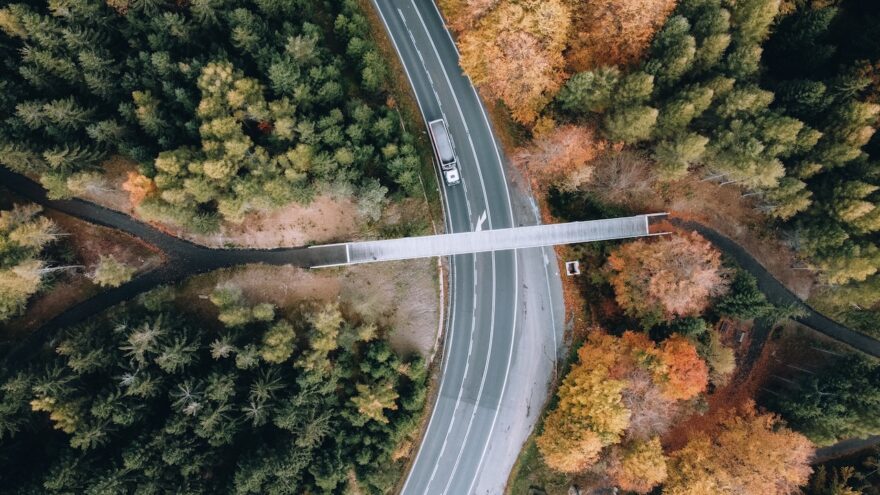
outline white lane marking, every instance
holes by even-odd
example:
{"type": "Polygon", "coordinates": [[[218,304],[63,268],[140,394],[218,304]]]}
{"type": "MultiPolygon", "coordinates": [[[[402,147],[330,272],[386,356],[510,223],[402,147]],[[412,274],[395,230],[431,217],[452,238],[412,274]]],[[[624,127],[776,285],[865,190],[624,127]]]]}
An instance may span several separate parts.
{"type": "MultiPolygon", "coordinates": [[[[498,166],[502,176],[507,200],[511,226],[515,225],[513,214],[513,208],[505,171],[502,165],[501,155],[483,104],[469,76],[466,76],[469,82],[473,93],[478,102],[485,125],[489,130],[496,156],[498,166]]],[[[507,383],[512,360],[513,344],[512,338],[509,358],[498,406],[487,439],[491,438],[494,431],[507,383]]],[[[518,264],[515,259],[515,270],[514,281],[516,289],[515,302],[513,306],[514,316],[514,337],[516,328],[515,322],[519,312],[519,302],[518,291],[519,287],[518,276],[518,264]]],[[[468,489],[468,494],[472,491],[478,477],[488,449],[488,440],[487,440],[475,471],[474,477],[468,489]]],[[[450,43],[460,58],[460,54],[450,32],[446,29],[446,33],[450,43]]],[[[552,292],[547,291],[551,306],[551,317],[554,323],[554,343],[556,338],[555,331],[555,318],[552,308],[552,292]]],[[[442,21],[443,17],[436,4],[431,1],[438,16],[442,21]]],[[[549,275],[545,267],[546,281],[549,289],[549,275]]]]}
{"type": "Polygon", "coordinates": [[[489,432],[471,482],[466,493],[470,494],[472,492],[489,446],[489,441],[492,437],[502,405],[505,391],[507,386],[514,348],[516,340],[516,328],[518,315],[519,293],[517,249],[513,251],[514,261],[514,282],[515,286],[514,299],[514,308],[512,330],[512,336],[508,356],[507,366],[498,401],[498,406],[495,412],[489,432]]]}
{"type": "Polygon", "coordinates": [[[430,2],[441,21],[444,27],[444,30],[449,38],[458,58],[460,59],[460,53],[454,41],[451,36],[450,31],[445,20],[438,7],[435,1],[431,0],[433,1],[430,2]]]}
{"type": "MultiPolygon", "coordinates": [[[[425,34],[431,46],[445,79],[458,113],[460,117],[467,136],[469,145],[480,181],[483,197],[487,207],[488,223],[490,229],[492,229],[492,214],[488,207],[488,195],[485,187],[485,183],[477,156],[476,152],[476,148],[470,134],[468,125],[446,69],[421,14],[413,0],[409,0],[425,32],[425,34]]],[[[513,224],[512,210],[510,213],[511,226],[515,225],[513,224]]]]}
{"type": "Polygon", "coordinates": [[[494,337],[496,298],[496,284],[495,257],[493,252],[492,261],[493,282],[492,301],[491,305],[492,309],[491,314],[490,332],[488,345],[489,353],[486,360],[478,391],[477,398],[466,428],[464,437],[447,481],[442,493],[445,494],[449,489],[462,457],[470,432],[479,409],[480,399],[482,395],[488,373],[488,369],[494,337]]]}
{"type": "MultiPolygon", "coordinates": [[[[492,271],[493,289],[492,294],[493,300],[492,315],[490,327],[490,347],[484,366],[479,390],[474,407],[474,411],[469,421],[465,436],[460,448],[451,474],[444,489],[444,494],[448,489],[456,471],[469,435],[483,392],[483,387],[487,375],[492,352],[491,342],[494,340],[495,311],[494,307],[497,290],[497,274],[495,270],[495,252],[492,252],[492,271]]],[[[434,52],[450,91],[466,131],[471,149],[480,179],[483,195],[486,201],[489,226],[492,229],[491,215],[488,211],[488,199],[474,144],[468,129],[467,123],[445,67],[422,16],[413,0],[410,1],[417,15],[434,52]]],[[[514,325],[512,329],[513,334],[501,393],[499,397],[499,402],[494,415],[490,435],[496,423],[501,406],[501,401],[509,376],[510,367],[515,339],[515,325],[518,308],[518,267],[516,257],[516,250],[513,254],[514,269],[515,273],[514,278],[515,289],[513,309],[514,313],[514,325]]],[[[508,213],[512,224],[514,226],[512,208],[508,191],[508,213]]],[[[488,439],[481,455],[480,465],[485,454],[488,443],[488,439]]],[[[431,477],[432,481],[440,462],[438,462],[431,477]]],[[[500,167],[500,157],[496,147],[496,155],[500,167]]],[[[506,191],[507,189],[506,179],[502,170],[506,191]]],[[[459,407],[456,403],[456,412],[459,407]]],[[[443,443],[445,448],[446,438],[443,443]]],[[[455,414],[453,412],[453,423],[455,414]]]]}
{"type": "MultiPolygon", "coordinates": [[[[448,427],[435,463],[428,479],[427,486],[430,486],[436,476],[439,465],[448,444],[449,439],[461,401],[464,390],[464,383],[468,373],[470,362],[470,358],[473,348],[476,323],[476,317],[477,307],[474,303],[472,314],[471,329],[467,355],[463,372],[462,379],[448,427]]],[[[477,265],[476,261],[477,255],[473,255],[474,281],[474,292],[476,295],[477,287],[477,265]]]]}
{"type": "MultiPolygon", "coordinates": [[[[501,164],[500,154],[498,150],[497,144],[494,139],[493,135],[493,146],[495,149],[498,166],[504,179],[504,183],[505,191],[507,197],[508,207],[508,213],[510,217],[511,221],[511,225],[514,225],[513,218],[513,214],[511,201],[510,197],[509,190],[503,168],[501,164]]],[[[515,260],[515,270],[514,281],[516,288],[514,306],[513,304],[514,319],[514,323],[518,314],[518,307],[519,303],[518,294],[518,265],[515,260]]],[[[487,128],[490,129],[490,136],[491,134],[491,126],[489,126],[487,118],[482,103],[477,95],[475,90],[472,85],[472,90],[475,96],[478,100],[483,116],[484,121],[487,125],[487,128]]],[[[503,392],[506,387],[507,382],[511,363],[512,360],[509,356],[507,368],[505,373],[505,377],[504,384],[502,388],[502,398],[503,396],[503,392]]],[[[476,160],[476,155],[473,143],[471,139],[469,129],[465,121],[464,123],[463,121],[466,133],[468,136],[470,143],[475,158],[476,160]]],[[[484,197],[487,197],[485,190],[485,186],[481,171],[478,164],[477,170],[480,177],[481,185],[483,189],[484,197]]],[[[487,445],[485,447],[478,466],[477,473],[478,473],[484,459],[487,445]]],[[[451,91],[452,89],[451,84],[448,80],[448,75],[445,74],[445,69],[442,64],[442,61],[440,61],[441,68],[443,68],[444,74],[446,77],[451,91]]],[[[461,114],[460,106],[458,101],[453,91],[452,95],[458,107],[459,113],[461,114]]],[[[494,430],[495,423],[497,422],[498,410],[496,410],[496,414],[493,420],[492,430],[494,430]]],[[[432,413],[428,428],[430,429],[431,425],[433,422],[435,409],[432,413]]],[[[512,357],[513,347],[513,339],[512,339],[510,352],[510,356],[512,357]]],[[[441,390],[444,382],[443,378],[445,377],[445,368],[444,370],[444,377],[441,377],[441,390]]],[[[385,19],[383,14],[383,21],[386,25],[386,28],[388,28],[387,20],[385,19]]],[[[422,452],[420,446],[419,453],[417,456],[416,463],[418,462],[418,458],[422,452]]],[[[430,37],[430,33],[428,35],[429,40],[433,46],[433,41],[430,37]]],[[[404,486],[404,492],[406,488],[406,485],[409,481],[409,476],[404,486]]],[[[421,16],[418,12],[418,9],[416,7],[416,11],[421,20],[421,16]]],[[[410,76],[410,82],[413,87],[416,87],[412,84],[412,80],[410,76]]],[[[489,220],[491,229],[491,217],[489,220]]],[[[398,55],[400,56],[400,52],[398,48],[398,55]]],[[[419,100],[420,108],[422,103],[419,100]]],[[[434,47],[435,53],[436,55],[436,47],[434,47]]],[[[493,272],[493,282],[495,281],[493,272]]],[[[395,43],[395,47],[397,50],[396,41],[395,43]]],[[[393,42],[394,41],[393,36],[391,36],[393,42]]],[[[403,57],[399,58],[403,61],[403,57]]],[[[449,364],[447,360],[445,364],[449,364]]],[[[379,9],[380,13],[381,16],[381,9],[379,9]]],[[[423,113],[423,120],[424,118],[424,110],[423,113]]],[[[450,37],[450,41],[452,41],[451,36],[450,37]]],[[[423,19],[422,21],[423,25],[424,23],[423,19]]],[[[388,30],[390,34],[390,29],[388,29],[388,30]]],[[[447,37],[449,34],[447,31],[447,37]]],[[[494,258],[494,252],[493,254],[493,260],[494,258]]],[[[420,57],[422,55],[419,53],[420,57]]],[[[410,474],[413,472],[411,470],[410,474]]],[[[405,64],[404,67],[406,69],[405,64]]],[[[432,86],[432,90],[434,89],[432,86]]],[[[378,10],[378,3],[377,8],[378,10]]],[[[453,46],[454,48],[454,41],[453,46]]],[[[445,197],[445,190],[444,195],[445,197]]],[[[494,324],[494,317],[493,322],[494,324]]],[[[491,430],[490,435],[491,437],[491,430]]],[[[439,60],[439,54],[438,57],[439,60]]],[[[418,102],[418,96],[417,99],[418,102]]],[[[439,98],[438,101],[439,104],[439,98]]],[[[462,116],[463,119],[463,113],[462,116]]],[[[514,328],[515,331],[515,325],[514,328]]]]}
{"type": "MultiPolygon", "coordinates": [[[[389,36],[394,46],[411,86],[421,113],[426,130],[428,125],[424,108],[418,94],[415,89],[414,81],[407,67],[404,58],[400,49],[381,8],[378,4],[378,0],[372,0],[385,26],[389,36]]],[[[447,372],[450,359],[450,355],[444,352],[443,361],[443,371],[440,380],[437,403],[443,398],[441,394],[446,383],[447,372]]],[[[453,329],[457,311],[456,297],[452,297],[449,312],[449,327],[453,329]]],[[[430,432],[436,424],[435,419],[437,408],[435,403],[435,408],[432,410],[426,430],[423,438],[428,438],[430,432]]],[[[450,286],[454,288],[456,277],[456,268],[455,257],[452,257],[451,264],[450,286]]],[[[448,209],[450,205],[446,189],[442,184],[438,183],[438,187],[442,192],[442,194],[448,209]]],[[[432,90],[442,111],[442,106],[438,96],[426,68],[423,62],[423,67],[428,78],[432,85],[432,90]]],[[[419,460],[422,455],[425,443],[424,442],[419,446],[413,466],[417,465],[419,460]]],[[[453,346],[455,333],[450,331],[447,343],[447,348],[451,350],[453,346]]],[[[414,469],[411,469],[407,476],[403,487],[401,493],[405,493],[414,469]]],[[[468,219],[472,216],[469,202],[467,199],[467,190],[465,187],[465,200],[468,213],[468,219]]],[[[454,228],[448,215],[446,219],[447,227],[450,232],[454,232],[454,228]]],[[[417,53],[421,56],[415,44],[414,40],[411,40],[417,53]]],[[[476,264],[476,255],[473,254],[474,264],[476,264]]],[[[474,291],[474,302],[476,299],[476,288],[474,291]]],[[[447,442],[445,437],[444,444],[447,442]]],[[[413,33],[409,33],[411,37],[413,33]]]]}
{"type": "Polygon", "coordinates": [[[544,262],[545,279],[547,290],[549,309],[551,320],[551,324],[554,346],[554,380],[556,377],[559,361],[558,350],[558,346],[556,332],[556,321],[553,306],[553,298],[549,280],[550,280],[549,267],[550,263],[550,259],[546,253],[548,248],[544,247],[542,251],[544,262]]]}
{"type": "MultiPolygon", "coordinates": [[[[488,120],[484,105],[471,81],[471,88],[479,104],[484,121],[490,133],[498,162],[497,163],[504,179],[504,184],[508,205],[511,222],[514,226],[512,203],[505,172],[503,167],[499,149],[492,133],[492,128],[488,120]]],[[[546,262],[545,264],[545,279],[548,290],[551,320],[553,327],[553,333],[555,352],[558,353],[558,346],[556,342],[556,322],[553,301],[553,294],[550,288],[550,275],[546,262]]],[[[471,484],[468,493],[472,491],[484,460],[485,455],[488,445],[488,441],[475,472],[474,479],[471,484]]],[[[450,43],[460,58],[460,54],[454,40],[451,35],[448,29],[445,30],[450,43]]],[[[514,308],[514,318],[518,315],[519,298],[517,294],[515,301],[514,308]]],[[[515,284],[518,292],[519,285],[518,278],[518,263],[514,263],[517,269],[514,279],[515,284]]],[[[503,398],[503,391],[506,386],[510,365],[509,359],[504,384],[502,391],[502,400],[503,398]]],[[[437,7],[436,3],[432,1],[431,3],[440,19],[444,18],[437,7]]],[[[488,438],[490,438],[495,426],[495,421],[497,418],[497,410],[496,417],[493,421],[492,427],[488,438]]],[[[554,370],[558,364],[558,354],[557,355],[557,361],[554,366],[554,370]]],[[[536,219],[540,222],[539,216],[536,211],[536,219]]],[[[546,248],[542,249],[546,258],[546,248]]]]}
{"type": "Polygon", "coordinates": [[[475,232],[478,232],[482,230],[483,223],[485,222],[487,217],[487,213],[485,209],[479,218],[477,223],[474,229],[475,232]]]}

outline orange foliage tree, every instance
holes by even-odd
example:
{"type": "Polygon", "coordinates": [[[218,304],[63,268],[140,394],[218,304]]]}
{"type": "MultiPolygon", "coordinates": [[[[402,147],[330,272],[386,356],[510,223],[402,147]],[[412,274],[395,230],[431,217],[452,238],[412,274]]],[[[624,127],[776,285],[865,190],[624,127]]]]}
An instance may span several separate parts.
{"type": "Polygon", "coordinates": [[[700,366],[686,359],[692,355],[699,361],[693,346],[688,341],[675,342],[667,348],[657,347],[646,335],[627,331],[619,338],[596,330],[578,351],[579,360],[564,379],[558,390],[559,405],[547,415],[543,431],[537,439],[537,444],[546,464],[554,470],[571,473],[582,471],[597,461],[602,448],[619,443],[625,437],[631,441],[644,443],[666,430],[676,411],[673,403],[678,399],[688,399],[705,389],[708,378],[703,364],[702,383],[692,369],[700,366]],[[666,393],[671,383],[676,383],[675,394],[666,393]]]}
{"type": "Polygon", "coordinates": [[[705,391],[708,381],[708,365],[700,358],[694,345],[683,336],[676,334],[669,338],[661,345],[659,355],[665,377],[663,384],[664,395],[671,399],[678,400],[687,400],[705,391]]]}
{"type": "Polygon", "coordinates": [[[566,55],[570,66],[576,71],[590,70],[604,65],[630,65],[638,61],[646,51],[654,34],[663,24],[676,5],[676,0],[573,0],[572,3],[574,34],[571,41],[571,46],[566,55]]]}
{"type": "Polygon", "coordinates": [[[570,28],[570,12],[563,0],[503,0],[489,12],[481,18],[474,29],[465,32],[460,38],[461,64],[467,74],[491,97],[502,100],[509,108],[514,119],[525,124],[531,124],[537,119],[539,112],[552,98],[560,88],[564,77],[562,52],[566,45],[570,28]]]}
{"type": "Polygon", "coordinates": [[[663,452],[659,437],[654,437],[646,442],[633,442],[620,448],[615,448],[609,464],[608,474],[619,488],[627,492],[647,493],[667,478],[667,459],[663,452]]]}
{"type": "Polygon", "coordinates": [[[573,190],[590,179],[593,168],[591,162],[605,145],[603,141],[597,141],[592,130],[585,127],[573,125],[566,125],[551,130],[535,139],[529,147],[519,148],[513,155],[514,161],[521,167],[554,181],[565,190],[573,190]]]}
{"type": "Polygon", "coordinates": [[[806,483],[812,470],[809,461],[813,454],[813,446],[806,437],[785,427],[776,415],[757,413],[752,402],[737,411],[733,410],[721,416],[715,429],[696,433],[682,449],[671,454],[669,477],[664,488],[664,495],[745,494],[784,495],[799,493],[799,487],[806,483]]]}
{"type": "Polygon", "coordinates": [[[497,4],[499,0],[439,0],[439,4],[452,29],[460,32],[473,27],[479,19],[485,15],[489,10],[497,4]]]}
{"type": "Polygon", "coordinates": [[[126,180],[122,185],[122,189],[128,192],[131,203],[135,207],[141,203],[146,198],[153,194],[157,191],[157,187],[154,181],[150,178],[135,172],[129,172],[126,180]]]}
{"type": "Polygon", "coordinates": [[[712,298],[726,293],[729,283],[723,276],[720,254],[708,241],[695,232],[691,232],[652,240],[640,240],[622,245],[610,254],[607,264],[611,273],[610,279],[618,303],[628,315],[638,318],[648,326],[680,316],[691,316],[700,314],[707,308],[712,298]]]}

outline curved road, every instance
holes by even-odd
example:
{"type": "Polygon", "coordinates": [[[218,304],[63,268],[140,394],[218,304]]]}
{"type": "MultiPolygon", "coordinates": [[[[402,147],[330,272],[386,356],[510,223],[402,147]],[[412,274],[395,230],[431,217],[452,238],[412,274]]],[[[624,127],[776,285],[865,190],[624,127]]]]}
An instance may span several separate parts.
{"type": "MultiPolygon", "coordinates": [[[[510,470],[543,405],[555,367],[557,350],[563,333],[561,284],[553,249],[534,249],[453,256],[451,266],[451,298],[439,391],[426,432],[403,489],[403,494],[497,494],[503,491],[510,470]]],[[[429,0],[377,0],[373,1],[405,69],[425,122],[445,118],[461,165],[462,185],[443,188],[448,233],[503,228],[537,223],[537,215],[529,206],[528,197],[508,182],[502,157],[485,111],[472,84],[459,68],[456,48],[434,3],[429,0]]]]}

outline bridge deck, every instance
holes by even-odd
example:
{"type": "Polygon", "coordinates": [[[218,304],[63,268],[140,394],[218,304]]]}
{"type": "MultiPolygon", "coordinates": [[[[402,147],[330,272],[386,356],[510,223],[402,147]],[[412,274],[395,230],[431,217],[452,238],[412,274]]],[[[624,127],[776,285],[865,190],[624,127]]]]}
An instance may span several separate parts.
{"type": "Polygon", "coordinates": [[[346,248],[346,262],[341,264],[353,264],[419,258],[536,247],[638,237],[651,235],[649,228],[649,220],[652,215],[640,215],[631,217],[490,230],[373,241],[355,242],[343,244],[346,248]]]}

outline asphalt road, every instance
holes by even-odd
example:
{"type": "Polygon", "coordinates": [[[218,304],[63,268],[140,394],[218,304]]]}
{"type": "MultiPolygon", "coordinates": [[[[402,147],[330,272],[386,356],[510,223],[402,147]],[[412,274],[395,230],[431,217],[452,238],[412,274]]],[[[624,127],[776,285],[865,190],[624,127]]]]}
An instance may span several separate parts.
{"type": "MultiPolygon", "coordinates": [[[[403,489],[403,494],[441,494],[501,493],[511,468],[543,404],[555,368],[557,349],[563,331],[561,286],[553,249],[536,248],[454,256],[451,263],[451,298],[438,396],[424,437],[403,489]]],[[[459,161],[462,184],[450,187],[442,186],[448,232],[456,233],[484,229],[497,229],[537,223],[537,216],[527,207],[528,195],[509,184],[502,155],[477,93],[458,65],[458,52],[433,2],[426,0],[373,0],[401,60],[426,123],[439,117],[446,120],[459,161]]]]}

